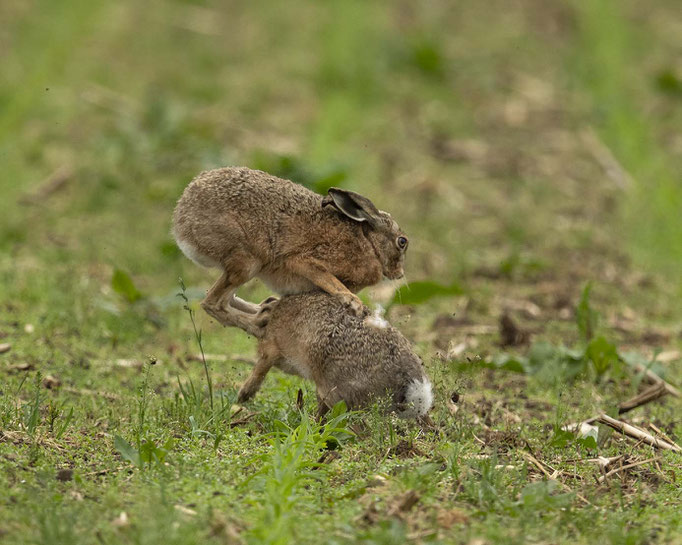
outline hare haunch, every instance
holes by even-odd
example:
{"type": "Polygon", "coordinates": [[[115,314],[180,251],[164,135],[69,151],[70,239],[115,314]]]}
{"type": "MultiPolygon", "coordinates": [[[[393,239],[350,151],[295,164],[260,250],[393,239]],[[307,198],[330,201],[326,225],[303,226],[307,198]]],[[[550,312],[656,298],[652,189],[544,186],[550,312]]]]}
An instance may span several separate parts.
{"type": "Polygon", "coordinates": [[[303,377],[316,383],[319,411],[321,415],[341,399],[351,408],[361,407],[382,396],[388,396],[391,407],[404,417],[424,416],[432,406],[433,399],[431,383],[418,356],[414,353],[408,340],[385,320],[370,316],[367,308],[363,306],[363,316],[358,316],[334,296],[318,291],[302,294],[285,296],[278,300],[271,299],[264,302],[260,312],[269,315],[258,348],[259,357],[251,374],[239,391],[239,401],[243,402],[256,394],[269,370],[274,366],[287,373],[303,377]]]}
{"type": "Polygon", "coordinates": [[[173,233],[179,247],[186,256],[200,265],[222,269],[223,273],[208,292],[201,306],[213,317],[219,310],[224,325],[235,325],[258,337],[259,328],[254,321],[259,307],[234,296],[237,288],[253,277],[258,277],[276,292],[283,295],[321,289],[349,305],[358,314],[363,305],[353,292],[377,283],[384,277],[394,280],[403,276],[403,263],[408,240],[388,213],[378,210],[370,200],[354,192],[332,188],[324,198],[298,184],[247,168],[229,167],[203,172],[190,183],[179,200],[173,216],[173,233]]]}

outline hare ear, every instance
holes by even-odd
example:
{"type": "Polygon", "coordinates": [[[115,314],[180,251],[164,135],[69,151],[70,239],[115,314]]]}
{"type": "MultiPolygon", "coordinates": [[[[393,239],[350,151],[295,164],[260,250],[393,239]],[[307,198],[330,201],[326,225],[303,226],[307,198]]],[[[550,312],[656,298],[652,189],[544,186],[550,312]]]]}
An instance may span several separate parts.
{"type": "Polygon", "coordinates": [[[332,205],[339,211],[351,219],[360,222],[368,222],[371,226],[376,222],[379,212],[370,200],[357,193],[350,191],[337,188],[330,188],[327,195],[322,202],[322,206],[332,205]]]}

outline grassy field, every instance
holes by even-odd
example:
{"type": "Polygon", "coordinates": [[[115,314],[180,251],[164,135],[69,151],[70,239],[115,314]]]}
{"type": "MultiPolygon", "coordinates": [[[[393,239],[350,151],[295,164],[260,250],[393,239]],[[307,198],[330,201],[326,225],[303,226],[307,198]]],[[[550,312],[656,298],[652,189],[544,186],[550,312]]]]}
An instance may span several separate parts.
{"type": "MultiPolygon", "coordinates": [[[[565,433],[561,427],[605,412],[682,444],[682,402],[671,394],[618,417],[618,405],[648,387],[638,364],[681,386],[682,314],[682,134],[682,18],[677,0],[638,3],[631,0],[476,2],[347,1],[266,3],[159,0],[144,2],[2,0],[0,18],[0,541],[13,544],[374,543],[663,543],[682,544],[682,454],[649,447],[600,425],[596,439],[565,433]],[[273,371],[260,394],[243,407],[234,403],[255,355],[255,342],[241,332],[218,327],[197,305],[217,273],[200,269],[181,256],[169,234],[171,212],[186,183],[202,169],[233,164],[261,168],[321,191],[334,184],[362,192],[397,219],[410,237],[405,286],[387,316],[414,343],[436,385],[432,426],[400,421],[375,409],[351,414],[338,410],[325,425],[314,421],[315,395],[311,385],[273,371]],[[450,295],[426,298],[436,284],[450,295]],[[201,362],[198,330],[208,363],[201,362]],[[619,457],[602,469],[599,459],[619,457]]],[[[257,280],[241,289],[242,297],[257,302],[269,294],[257,280]]],[[[391,303],[393,286],[364,292],[367,302],[391,303]]]]}

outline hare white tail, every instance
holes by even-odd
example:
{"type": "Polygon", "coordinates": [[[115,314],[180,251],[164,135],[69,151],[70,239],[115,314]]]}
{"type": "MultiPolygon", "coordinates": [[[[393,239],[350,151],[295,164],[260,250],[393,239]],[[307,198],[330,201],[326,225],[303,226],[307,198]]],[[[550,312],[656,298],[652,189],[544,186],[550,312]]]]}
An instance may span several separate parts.
{"type": "Polygon", "coordinates": [[[208,268],[220,268],[220,264],[216,261],[198,251],[196,247],[189,242],[180,238],[174,232],[173,234],[179,248],[185,256],[200,266],[208,268]]]}
{"type": "Polygon", "coordinates": [[[405,416],[425,416],[431,408],[433,403],[432,383],[426,377],[421,380],[415,380],[410,383],[407,389],[405,400],[409,408],[404,413],[405,416]]]}

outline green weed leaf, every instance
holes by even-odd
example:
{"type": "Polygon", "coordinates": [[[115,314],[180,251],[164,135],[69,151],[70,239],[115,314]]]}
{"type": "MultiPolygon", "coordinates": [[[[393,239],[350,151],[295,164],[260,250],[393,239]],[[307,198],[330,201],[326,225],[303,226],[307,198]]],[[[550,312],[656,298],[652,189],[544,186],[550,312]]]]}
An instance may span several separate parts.
{"type": "Polygon", "coordinates": [[[112,277],[111,284],[113,290],[120,295],[125,298],[128,302],[133,303],[137,301],[143,297],[141,292],[137,289],[128,273],[120,269],[115,269],[112,277]]]}
{"type": "Polygon", "coordinates": [[[665,69],[656,76],[656,84],[659,90],[669,95],[682,97],[682,79],[679,78],[672,69],[665,69]]]}
{"type": "Polygon", "coordinates": [[[591,340],[586,349],[585,355],[592,363],[597,374],[601,376],[606,371],[619,362],[619,358],[616,346],[607,341],[605,337],[600,336],[591,340]]]}
{"type": "Polygon", "coordinates": [[[327,421],[334,421],[338,418],[346,414],[348,411],[345,401],[341,400],[332,407],[327,416],[327,421]]]}
{"type": "Polygon", "coordinates": [[[584,342],[589,342],[594,336],[597,330],[599,317],[597,312],[591,308],[590,302],[591,284],[588,282],[584,287],[579,304],[576,310],[576,322],[581,337],[584,342]]]}
{"type": "Polygon", "coordinates": [[[576,443],[580,446],[586,449],[592,450],[596,450],[598,445],[596,440],[594,436],[590,435],[581,438],[577,438],[576,443]]]}
{"type": "Polygon", "coordinates": [[[550,446],[557,448],[564,448],[574,440],[574,435],[572,432],[564,430],[557,426],[554,426],[554,433],[550,441],[550,446]]]}
{"type": "Polygon", "coordinates": [[[529,361],[527,358],[505,354],[501,354],[493,358],[491,367],[496,369],[525,374],[530,374],[531,370],[529,361]]]}
{"type": "Polygon", "coordinates": [[[389,306],[396,304],[413,305],[420,304],[436,297],[451,296],[461,295],[464,291],[458,284],[444,285],[435,282],[427,281],[421,281],[412,283],[400,287],[395,294],[389,306]]]}
{"type": "Polygon", "coordinates": [[[132,463],[138,467],[142,467],[142,463],[141,459],[140,452],[131,445],[124,439],[120,436],[116,435],[114,439],[114,446],[121,456],[126,460],[132,463]]]}

